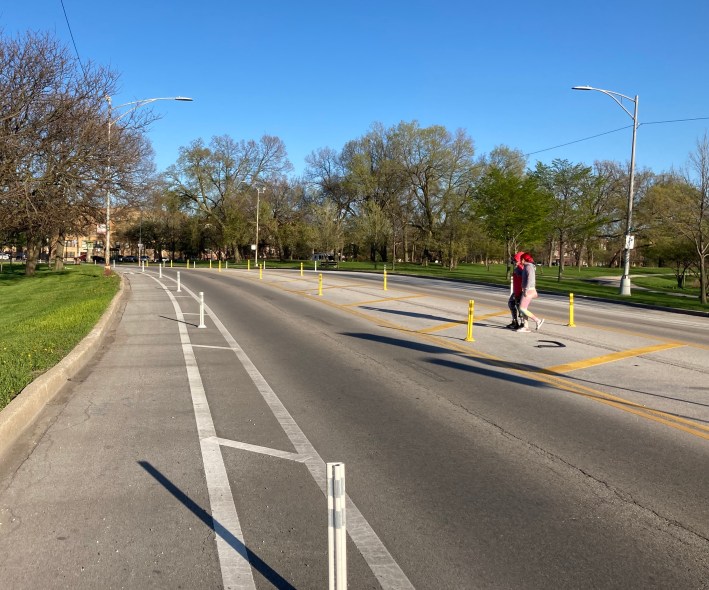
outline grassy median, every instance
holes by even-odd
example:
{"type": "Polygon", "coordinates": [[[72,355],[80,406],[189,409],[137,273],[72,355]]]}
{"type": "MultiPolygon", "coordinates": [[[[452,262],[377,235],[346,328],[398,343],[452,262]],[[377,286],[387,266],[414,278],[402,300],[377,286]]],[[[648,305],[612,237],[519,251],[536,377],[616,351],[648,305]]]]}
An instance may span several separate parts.
{"type": "Polygon", "coordinates": [[[93,328],[117,292],[120,284],[117,276],[103,277],[103,267],[96,265],[71,266],[60,272],[52,272],[45,267],[39,268],[35,277],[25,277],[23,265],[4,263],[0,276],[0,409],[6,406],[25,386],[54,365],[71,351],[93,328]]]}

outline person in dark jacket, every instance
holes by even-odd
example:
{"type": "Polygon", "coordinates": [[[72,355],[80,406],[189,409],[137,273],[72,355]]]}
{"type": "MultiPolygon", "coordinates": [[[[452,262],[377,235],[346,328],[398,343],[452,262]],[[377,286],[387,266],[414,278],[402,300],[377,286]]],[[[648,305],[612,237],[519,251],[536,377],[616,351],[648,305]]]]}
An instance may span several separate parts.
{"type": "Polygon", "coordinates": [[[526,318],[519,313],[519,306],[522,296],[522,283],[524,266],[522,259],[524,252],[521,251],[514,254],[511,261],[514,266],[512,273],[512,291],[509,298],[508,303],[512,318],[512,322],[506,327],[515,330],[523,326],[526,318]]]}

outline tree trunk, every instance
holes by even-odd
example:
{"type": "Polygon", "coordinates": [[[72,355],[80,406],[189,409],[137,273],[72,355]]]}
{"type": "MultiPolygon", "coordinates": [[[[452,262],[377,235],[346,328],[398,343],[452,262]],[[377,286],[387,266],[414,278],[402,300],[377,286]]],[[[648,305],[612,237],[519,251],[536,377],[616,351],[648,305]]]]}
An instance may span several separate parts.
{"type": "Polygon", "coordinates": [[[64,266],[65,237],[63,233],[58,237],[54,251],[53,266],[55,271],[59,271],[63,270],[64,266]]]}
{"type": "Polygon", "coordinates": [[[36,272],[37,263],[41,249],[41,242],[36,239],[32,239],[28,238],[27,247],[27,256],[25,266],[25,276],[34,276],[36,272]]]}

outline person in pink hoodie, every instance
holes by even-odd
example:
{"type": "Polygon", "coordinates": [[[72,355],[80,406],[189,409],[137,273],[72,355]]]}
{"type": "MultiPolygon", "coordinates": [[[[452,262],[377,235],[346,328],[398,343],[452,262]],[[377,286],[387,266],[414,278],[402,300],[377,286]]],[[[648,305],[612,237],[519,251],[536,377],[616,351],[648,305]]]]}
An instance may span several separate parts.
{"type": "MultiPolygon", "coordinates": [[[[540,330],[544,321],[536,316],[528,310],[531,301],[538,296],[536,288],[536,269],[532,256],[525,252],[522,256],[523,267],[522,286],[522,296],[519,307],[520,315],[526,319],[531,319],[535,322],[536,330],[540,330]]],[[[530,332],[529,328],[526,324],[515,330],[521,332],[530,332]]]]}

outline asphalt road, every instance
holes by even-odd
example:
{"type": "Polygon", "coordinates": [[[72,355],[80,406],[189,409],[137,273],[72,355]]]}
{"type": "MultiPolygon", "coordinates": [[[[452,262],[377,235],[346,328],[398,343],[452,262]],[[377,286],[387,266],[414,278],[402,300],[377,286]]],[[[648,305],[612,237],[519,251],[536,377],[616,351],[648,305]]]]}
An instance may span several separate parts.
{"type": "Polygon", "coordinates": [[[130,292],[109,340],[89,367],[59,395],[33,427],[2,460],[0,472],[0,578],[3,588],[323,588],[327,586],[327,538],[323,462],[344,461],[347,475],[349,588],[709,588],[709,475],[706,470],[709,429],[709,319],[577,300],[574,327],[569,327],[568,300],[543,295],[531,309],[546,319],[541,333],[519,334],[505,329],[508,320],[505,290],[389,275],[386,292],[381,277],[324,272],[319,296],[318,274],[276,271],[180,270],[182,293],[176,292],[176,269],[138,271],[123,268],[130,292]],[[468,301],[475,300],[474,341],[466,341],[468,301]],[[197,294],[203,291],[207,306],[204,330],[199,327],[197,294]]]}

